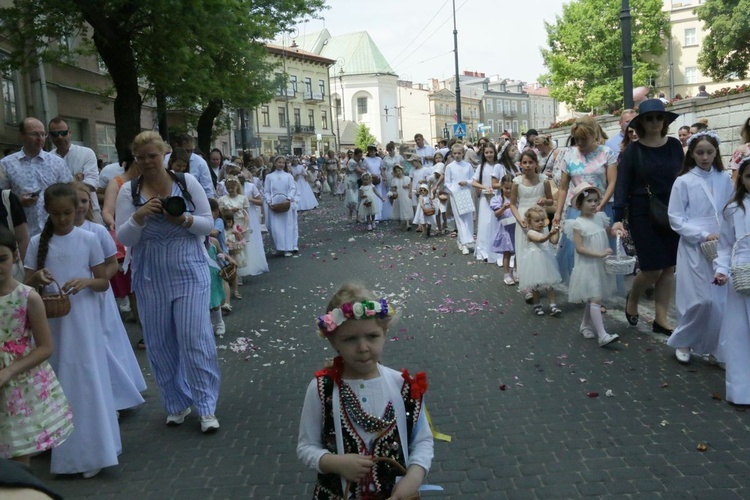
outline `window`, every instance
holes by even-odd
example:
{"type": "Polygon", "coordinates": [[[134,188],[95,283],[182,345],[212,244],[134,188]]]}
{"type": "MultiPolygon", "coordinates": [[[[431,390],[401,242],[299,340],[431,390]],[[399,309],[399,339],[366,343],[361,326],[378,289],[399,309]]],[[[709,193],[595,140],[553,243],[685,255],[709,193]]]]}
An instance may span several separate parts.
{"type": "Polygon", "coordinates": [[[504,113],[508,114],[510,111],[510,102],[507,100],[505,100],[504,103],[504,113]]]}
{"type": "Polygon", "coordinates": [[[512,104],[512,110],[514,113],[518,111],[517,101],[512,101],[511,106],[512,104]]]}
{"type": "Polygon", "coordinates": [[[691,84],[693,83],[697,83],[698,79],[698,72],[697,67],[686,67],[685,70],[685,83],[691,84]]]}
{"type": "Polygon", "coordinates": [[[309,126],[310,126],[314,128],[315,126],[315,121],[314,110],[310,109],[308,111],[308,118],[309,126]]]}
{"type": "Polygon", "coordinates": [[[368,113],[367,98],[365,97],[361,97],[357,98],[357,111],[359,115],[366,114],[368,113]]]}
{"type": "Polygon", "coordinates": [[[510,121],[505,121],[505,125],[504,129],[510,131],[512,129],[512,125],[510,121]]]}
{"type": "Polygon", "coordinates": [[[320,93],[324,96],[326,95],[325,88],[325,81],[321,79],[321,80],[318,81],[320,93]]]}
{"type": "Polygon", "coordinates": [[[327,111],[325,110],[321,110],[321,117],[322,129],[327,130],[328,128],[328,124],[327,111]]]}
{"type": "Polygon", "coordinates": [[[18,118],[15,81],[4,77],[2,80],[2,98],[4,118],[4,122],[9,125],[18,125],[18,118]]]}
{"type": "Polygon", "coordinates": [[[528,113],[527,108],[527,103],[526,101],[522,101],[521,104],[521,112],[522,114],[526,114],[528,113]]]}
{"type": "Polygon", "coordinates": [[[697,32],[696,28],[688,28],[684,30],[684,46],[692,46],[697,45],[697,32]]]}
{"type": "Polygon", "coordinates": [[[312,94],[312,85],[311,78],[309,77],[305,77],[304,81],[305,85],[305,89],[306,93],[311,94],[312,94]]]}
{"type": "Polygon", "coordinates": [[[499,98],[496,103],[496,108],[495,108],[497,113],[502,113],[502,102],[499,98]]]}
{"type": "Polygon", "coordinates": [[[489,121],[488,119],[488,124],[489,132],[491,133],[495,133],[494,122],[494,120],[490,119],[489,121]]]}
{"type": "Polygon", "coordinates": [[[285,108],[283,107],[278,107],[278,111],[279,127],[283,128],[286,127],[286,120],[287,122],[285,108]]]}
{"type": "Polygon", "coordinates": [[[522,129],[524,133],[527,131],[528,131],[528,122],[527,120],[523,120],[522,123],[522,129]]]}
{"type": "Polygon", "coordinates": [[[301,126],[301,111],[298,107],[293,110],[294,116],[294,123],[295,127],[297,127],[301,126]]]}
{"type": "Polygon", "coordinates": [[[115,144],[115,137],[116,129],[114,125],[110,125],[98,123],[96,125],[97,145],[96,149],[99,157],[106,163],[114,162],[118,160],[117,150],[115,144]]]}
{"type": "Polygon", "coordinates": [[[341,99],[337,97],[335,100],[336,114],[338,116],[336,117],[341,116],[341,107],[342,103],[341,99]]]}
{"type": "Polygon", "coordinates": [[[488,99],[485,104],[487,113],[493,113],[493,103],[492,99],[488,99]]]}
{"type": "Polygon", "coordinates": [[[290,75],[290,82],[292,90],[296,93],[297,91],[297,77],[293,75],[290,75]]]}
{"type": "Polygon", "coordinates": [[[518,121],[516,120],[514,120],[512,125],[512,129],[514,133],[518,133],[519,132],[518,125],[518,121]]]}
{"type": "Polygon", "coordinates": [[[270,127],[270,116],[269,107],[267,106],[262,106],[261,108],[262,122],[262,126],[266,127],[270,127]]]}

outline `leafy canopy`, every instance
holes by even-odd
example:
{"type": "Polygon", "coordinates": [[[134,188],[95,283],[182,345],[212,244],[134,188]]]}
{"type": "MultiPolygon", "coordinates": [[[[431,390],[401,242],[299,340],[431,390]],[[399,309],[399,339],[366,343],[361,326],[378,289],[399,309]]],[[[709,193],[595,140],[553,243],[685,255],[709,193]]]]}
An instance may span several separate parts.
{"type": "MultiPolygon", "coordinates": [[[[622,60],[620,18],[621,0],[575,0],[564,5],[562,17],[557,16],[554,24],[544,22],[547,33],[547,47],[540,50],[549,73],[541,78],[549,87],[552,96],[578,110],[585,111],[606,109],[610,111],[622,107],[623,97],[622,60]]],[[[630,0],[632,32],[633,86],[648,85],[652,77],[656,76],[659,67],[656,57],[664,52],[664,41],[669,38],[670,29],[668,13],[662,11],[662,0],[630,0]]]]}
{"type": "Polygon", "coordinates": [[[704,4],[695,9],[698,19],[704,23],[704,29],[705,33],[698,59],[699,66],[702,72],[716,81],[722,81],[746,78],[750,64],[750,0],[707,0],[704,4]]]}

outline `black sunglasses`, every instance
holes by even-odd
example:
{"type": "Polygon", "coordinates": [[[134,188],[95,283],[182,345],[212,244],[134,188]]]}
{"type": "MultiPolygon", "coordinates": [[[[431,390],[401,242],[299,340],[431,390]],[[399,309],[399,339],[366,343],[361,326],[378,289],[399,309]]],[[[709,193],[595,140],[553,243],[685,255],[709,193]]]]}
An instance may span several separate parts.
{"type": "Polygon", "coordinates": [[[50,131],[49,134],[52,137],[64,137],[68,135],[69,134],[69,130],[62,130],[58,131],[50,131]]]}
{"type": "Polygon", "coordinates": [[[642,118],[646,121],[664,121],[665,117],[665,115],[661,113],[656,113],[652,114],[647,114],[642,118]]]}

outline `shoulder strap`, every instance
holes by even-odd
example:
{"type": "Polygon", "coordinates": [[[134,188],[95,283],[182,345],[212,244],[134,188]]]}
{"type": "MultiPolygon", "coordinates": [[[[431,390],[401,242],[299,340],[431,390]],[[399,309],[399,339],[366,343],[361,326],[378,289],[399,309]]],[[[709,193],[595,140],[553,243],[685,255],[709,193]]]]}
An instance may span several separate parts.
{"type": "Polygon", "coordinates": [[[2,191],[2,201],[7,213],[7,225],[9,230],[13,231],[14,227],[11,211],[10,202],[10,196],[11,190],[7,189],[2,191]]]}
{"type": "MultiPolygon", "coordinates": [[[[181,191],[183,197],[187,202],[192,202],[192,196],[186,186],[185,174],[181,172],[174,172],[168,169],[168,172],[172,179],[178,186],[181,191]]],[[[135,206],[139,205],[140,197],[140,187],[142,179],[142,175],[130,181],[131,189],[132,201],[135,206]]]]}

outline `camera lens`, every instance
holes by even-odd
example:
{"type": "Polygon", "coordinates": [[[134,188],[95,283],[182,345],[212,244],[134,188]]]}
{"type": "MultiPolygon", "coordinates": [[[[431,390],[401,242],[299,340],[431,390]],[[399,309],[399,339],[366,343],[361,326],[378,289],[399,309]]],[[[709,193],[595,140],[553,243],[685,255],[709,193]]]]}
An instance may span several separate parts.
{"type": "Polygon", "coordinates": [[[183,214],[186,210],[186,205],[185,201],[182,197],[176,196],[165,198],[162,202],[164,209],[167,213],[173,216],[177,217],[183,214]]]}

